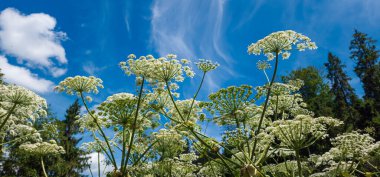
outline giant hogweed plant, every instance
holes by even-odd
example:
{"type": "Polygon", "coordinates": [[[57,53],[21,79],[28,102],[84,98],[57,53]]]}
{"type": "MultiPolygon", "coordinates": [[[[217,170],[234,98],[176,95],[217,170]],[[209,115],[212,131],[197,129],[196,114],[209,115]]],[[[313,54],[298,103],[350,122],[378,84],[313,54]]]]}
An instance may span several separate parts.
{"type": "MultiPolygon", "coordinates": [[[[303,51],[307,49],[313,50],[317,48],[314,42],[304,35],[288,30],[273,33],[249,46],[248,53],[258,55],[264,54],[268,61],[259,61],[256,66],[264,72],[268,84],[254,88],[248,85],[230,86],[209,95],[209,100],[199,101],[197,97],[207,74],[218,67],[217,63],[202,59],[195,63],[202,76],[192,98],[182,99],[177,92],[180,83],[186,78],[192,78],[195,74],[188,59],[177,59],[176,55],[170,54],[165,57],[156,58],[151,55],[138,57],[129,54],[127,61],[120,62],[121,69],[129,76],[134,75],[136,79],[137,93],[118,93],[110,96],[96,108],[90,109],[88,103],[92,100],[90,93],[97,93],[103,86],[100,78],[79,76],[67,78],[57,86],[56,90],[80,97],[87,112],[79,120],[82,130],[90,132],[94,141],[83,144],[85,148],[105,155],[113,170],[107,175],[114,176],[221,176],[227,174],[244,177],[261,176],[304,176],[312,174],[320,174],[325,175],[334,173],[338,176],[346,173],[351,174],[355,173],[359,164],[366,162],[367,155],[353,156],[349,150],[359,150],[351,144],[340,140],[354,136],[341,135],[333,140],[334,148],[322,156],[314,155],[307,159],[301,156],[300,151],[314,144],[317,140],[328,137],[327,130],[343,123],[331,117],[315,117],[298,93],[303,84],[299,79],[286,83],[274,82],[281,59],[289,59],[292,50],[303,51]],[[222,135],[222,142],[204,134],[200,125],[201,121],[211,121],[220,126],[229,127],[222,135]],[[274,69],[270,78],[266,71],[271,67],[270,62],[274,60],[274,69]],[[311,163],[325,169],[321,172],[315,168],[311,168],[311,163]],[[256,104],[263,98],[264,104],[256,104]],[[350,158],[341,158],[347,154],[350,158]]],[[[380,145],[369,139],[365,145],[371,147],[367,154],[378,153],[380,145]]]]}
{"type": "Polygon", "coordinates": [[[47,177],[48,175],[45,170],[44,159],[53,156],[65,153],[63,147],[57,145],[57,143],[53,140],[56,135],[57,130],[54,125],[44,124],[42,130],[37,130],[32,126],[36,119],[46,118],[46,114],[47,105],[45,99],[31,91],[21,86],[0,84],[0,156],[6,153],[10,147],[17,147],[23,155],[39,159],[44,176],[47,177]],[[44,140],[41,135],[42,132],[52,132],[50,138],[44,140]]]}

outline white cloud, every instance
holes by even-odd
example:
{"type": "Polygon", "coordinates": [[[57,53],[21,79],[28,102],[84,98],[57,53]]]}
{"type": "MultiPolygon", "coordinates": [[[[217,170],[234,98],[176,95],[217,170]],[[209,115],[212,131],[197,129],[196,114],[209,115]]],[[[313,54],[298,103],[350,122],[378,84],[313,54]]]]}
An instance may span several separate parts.
{"type": "Polygon", "coordinates": [[[3,56],[0,56],[0,65],[2,70],[1,70],[4,75],[4,79],[6,82],[16,84],[22,86],[39,93],[44,93],[52,91],[53,87],[53,82],[42,78],[40,78],[29,70],[25,68],[9,64],[7,59],[3,56]]]}
{"type": "Polygon", "coordinates": [[[97,67],[94,63],[90,61],[91,62],[86,62],[82,67],[84,71],[90,75],[96,75],[96,73],[106,68],[104,67],[97,67]]]}
{"type": "Polygon", "coordinates": [[[161,57],[171,53],[177,54],[180,58],[187,58],[196,61],[197,58],[204,58],[214,60],[221,64],[221,66],[229,66],[227,67],[221,67],[214,71],[215,75],[207,75],[208,78],[205,83],[209,90],[216,90],[221,83],[225,80],[227,80],[234,74],[230,66],[234,62],[228,52],[228,44],[226,41],[225,31],[228,25],[224,19],[225,14],[224,10],[226,2],[224,0],[210,1],[195,0],[193,1],[154,1],[152,8],[152,15],[151,24],[152,28],[151,37],[151,42],[161,57]]]}
{"type": "Polygon", "coordinates": [[[66,39],[66,34],[63,32],[58,32],[54,31],[56,24],[55,18],[43,13],[35,13],[28,15],[21,14],[20,12],[12,8],[7,8],[0,13],[0,48],[6,55],[10,55],[16,57],[20,63],[24,62],[30,67],[35,67],[49,70],[54,77],[62,76],[66,71],[66,69],[61,69],[62,65],[67,63],[65,51],[63,47],[61,46],[60,41],[66,39]]]}
{"type": "MultiPolygon", "coordinates": [[[[94,152],[94,153],[89,154],[89,160],[88,160],[90,165],[91,171],[90,173],[90,170],[87,168],[83,173],[84,175],[88,175],[91,176],[91,172],[94,176],[98,176],[98,153],[94,152]]],[[[104,155],[100,153],[99,156],[100,164],[100,168],[101,176],[106,176],[106,173],[112,171],[112,166],[108,165],[106,165],[105,160],[106,160],[104,155]]]]}

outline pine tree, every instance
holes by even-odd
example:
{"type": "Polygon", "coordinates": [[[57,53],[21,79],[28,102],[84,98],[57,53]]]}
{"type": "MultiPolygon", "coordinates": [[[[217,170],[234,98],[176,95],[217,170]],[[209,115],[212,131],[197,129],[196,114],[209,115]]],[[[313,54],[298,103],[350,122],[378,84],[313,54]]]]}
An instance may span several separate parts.
{"type": "Polygon", "coordinates": [[[360,100],[355,93],[354,89],[350,85],[348,81],[352,79],[344,72],[345,65],[342,64],[340,59],[336,56],[329,52],[328,57],[328,61],[325,65],[328,71],[327,76],[331,83],[331,88],[330,92],[333,96],[333,100],[334,104],[333,106],[334,116],[340,119],[345,122],[344,130],[349,130],[357,127],[358,123],[358,119],[360,116],[358,110],[357,110],[360,104],[360,100]]]}
{"type": "Polygon", "coordinates": [[[85,152],[77,147],[78,143],[80,142],[82,138],[77,138],[74,136],[80,133],[78,124],[76,121],[80,112],[81,107],[77,99],[66,111],[65,119],[59,122],[60,136],[59,144],[65,148],[66,153],[62,155],[63,162],[60,166],[60,169],[65,173],[60,176],[70,177],[74,177],[81,176],[80,173],[88,166],[87,163],[88,158],[85,157],[85,152]]]}
{"type": "Polygon", "coordinates": [[[294,70],[286,76],[282,76],[282,79],[285,83],[291,80],[299,79],[304,81],[304,86],[300,89],[300,93],[303,97],[304,101],[308,104],[308,109],[314,112],[316,116],[333,116],[333,112],[332,108],[333,102],[332,97],[330,91],[329,85],[325,82],[321,73],[316,67],[311,66],[294,70]]]}

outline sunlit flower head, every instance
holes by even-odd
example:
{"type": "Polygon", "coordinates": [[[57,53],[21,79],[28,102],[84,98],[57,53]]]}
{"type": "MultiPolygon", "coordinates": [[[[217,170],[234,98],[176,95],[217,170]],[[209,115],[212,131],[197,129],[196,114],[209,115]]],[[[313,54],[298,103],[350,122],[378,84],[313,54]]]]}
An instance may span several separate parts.
{"type": "Polygon", "coordinates": [[[264,38],[248,46],[248,53],[251,54],[259,55],[263,53],[269,60],[273,60],[276,56],[282,53],[282,58],[287,60],[290,56],[290,53],[288,51],[292,50],[293,46],[295,45],[299,51],[303,51],[306,49],[312,50],[317,48],[316,44],[313,42],[306,36],[291,30],[281,31],[272,33],[264,38]]]}
{"type": "Polygon", "coordinates": [[[37,143],[31,144],[23,144],[19,146],[19,149],[27,153],[36,155],[40,156],[49,155],[55,155],[64,154],[65,152],[64,148],[58,145],[57,144],[53,139],[52,141],[46,142],[37,143]]]}
{"type": "MultiPolygon", "coordinates": [[[[19,118],[31,118],[33,121],[37,117],[41,116],[42,117],[46,116],[46,111],[47,105],[46,100],[33,92],[23,87],[14,85],[4,85],[0,84],[0,110],[5,111],[12,111],[13,115],[19,118]]],[[[1,121],[1,116],[0,119],[1,121]]]]}
{"type": "Polygon", "coordinates": [[[153,82],[170,82],[173,80],[181,83],[184,79],[184,75],[192,78],[195,74],[189,66],[186,65],[190,63],[187,59],[178,60],[176,55],[172,54],[169,54],[165,57],[155,58],[151,55],[146,56],[142,56],[136,59],[135,55],[131,54],[128,58],[127,62],[120,62],[120,66],[128,76],[129,75],[133,74],[139,77],[145,77],[148,81],[153,82]]]}
{"type": "Polygon", "coordinates": [[[259,60],[256,64],[258,69],[261,70],[265,70],[271,67],[269,63],[266,61],[259,60]]]}
{"type": "Polygon", "coordinates": [[[217,63],[215,63],[210,60],[200,59],[199,58],[199,62],[196,63],[197,67],[204,72],[207,72],[215,69],[220,65],[217,63]]]}
{"type": "Polygon", "coordinates": [[[86,77],[84,76],[77,76],[73,77],[69,77],[59,83],[59,85],[55,87],[55,90],[59,92],[64,92],[65,90],[67,94],[71,95],[75,93],[78,95],[85,92],[86,93],[91,93],[91,92],[96,94],[99,92],[98,88],[103,88],[102,81],[102,80],[93,76],[86,77]]]}

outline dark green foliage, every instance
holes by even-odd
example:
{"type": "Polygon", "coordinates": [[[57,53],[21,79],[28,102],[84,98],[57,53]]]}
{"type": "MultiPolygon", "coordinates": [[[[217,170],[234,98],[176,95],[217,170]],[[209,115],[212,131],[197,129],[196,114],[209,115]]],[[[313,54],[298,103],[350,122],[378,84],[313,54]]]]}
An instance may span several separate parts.
{"type": "MultiPolygon", "coordinates": [[[[58,132],[41,132],[41,135],[44,140],[51,139],[55,139],[60,146],[64,147],[66,153],[56,157],[45,157],[44,160],[46,171],[49,176],[62,177],[80,177],[84,169],[88,167],[86,153],[77,147],[80,140],[74,137],[79,133],[79,125],[75,122],[80,111],[80,106],[77,99],[66,111],[65,120],[59,120],[48,110],[48,117],[45,119],[37,119],[33,126],[38,130],[41,130],[44,124],[54,124],[58,127],[58,132]]],[[[9,149],[9,156],[5,158],[3,168],[0,172],[0,176],[14,177],[23,176],[29,176],[34,177],[43,176],[40,162],[38,158],[19,152],[18,149],[19,144],[9,149]]]]}
{"type": "Polygon", "coordinates": [[[308,105],[308,109],[314,112],[316,116],[332,116],[333,112],[332,108],[333,102],[332,95],[328,84],[324,82],[324,78],[320,71],[316,68],[312,66],[307,67],[294,70],[286,76],[282,76],[283,83],[287,83],[290,80],[294,80],[299,79],[304,82],[304,86],[299,91],[302,96],[304,100],[308,105]]]}
{"type": "Polygon", "coordinates": [[[349,48],[351,52],[351,57],[356,63],[355,70],[354,70],[357,75],[361,80],[364,88],[365,94],[364,98],[369,99],[371,98],[377,100],[375,101],[380,101],[380,90],[379,69],[378,61],[379,55],[379,51],[377,50],[375,45],[376,41],[369,37],[364,33],[358,32],[360,31],[355,30],[351,44],[349,48]]]}
{"type": "MultiPolygon", "coordinates": [[[[42,167],[41,169],[40,159],[34,156],[30,155],[20,152],[18,148],[21,143],[17,143],[10,147],[9,146],[8,152],[8,157],[3,157],[2,164],[3,162],[3,168],[0,172],[0,176],[11,177],[28,176],[32,177],[36,177],[43,176],[42,167]]],[[[54,169],[58,166],[60,161],[61,161],[60,157],[47,156],[44,160],[45,166],[48,174],[52,176],[58,176],[57,170],[54,169]]],[[[53,113],[49,109],[46,110],[48,114],[46,118],[38,119],[34,122],[33,127],[37,129],[37,130],[41,130],[44,124],[54,124],[57,119],[53,113]]],[[[51,139],[54,133],[41,131],[43,132],[40,132],[41,136],[44,140],[51,139]]],[[[9,139],[5,141],[11,141],[9,139]]]]}
{"type": "Polygon", "coordinates": [[[351,44],[349,48],[351,52],[351,57],[356,63],[355,72],[360,79],[363,85],[363,88],[365,93],[364,98],[364,102],[361,109],[362,117],[362,122],[361,128],[368,127],[374,128],[373,134],[378,141],[380,138],[380,74],[380,65],[378,61],[379,56],[380,56],[379,52],[376,48],[376,40],[373,39],[366,34],[355,30],[351,44]]]}
{"type": "Polygon", "coordinates": [[[80,133],[78,123],[75,121],[79,118],[77,117],[80,113],[80,107],[79,103],[77,99],[66,111],[65,119],[58,122],[58,128],[60,133],[59,140],[58,144],[65,148],[66,153],[61,156],[63,163],[59,166],[63,173],[61,176],[70,177],[74,177],[81,176],[80,174],[87,166],[87,159],[89,158],[83,157],[86,155],[85,152],[77,147],[78,144],[81,140],[81,138],[77,138],[74,136],[80,133]]]}
{"type": "Polygon", "coordinates": [[[334,104],[333,108],[334,112],[334,117],[344,121],[344,130],[348,131],[353,129],[357,124],[360,116],[357,110],[359,105],[360,105],[360,101],[356,94],[354,90],[349,83],[351,79],[344,71],[345,65],[342,64],[340,59],[336,56],[329,52],[328,57],[328,61],[325,65],[328,73],[327,77],[330,81],[331,85],[331,89],[330,91],[333,96],[333,100],[334,104]]]}

